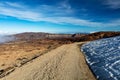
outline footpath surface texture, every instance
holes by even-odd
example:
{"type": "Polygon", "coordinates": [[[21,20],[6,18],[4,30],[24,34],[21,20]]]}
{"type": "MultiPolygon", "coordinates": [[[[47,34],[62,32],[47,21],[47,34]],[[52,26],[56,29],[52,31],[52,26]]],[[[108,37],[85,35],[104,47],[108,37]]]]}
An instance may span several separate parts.
{"type": "Polygon", "coordinates": [[[81,43],[74,43],[72,44],[64,45],[53,50],[45,54],[30,62],[29,62],[21,67],[17,69],[13,72],[7,76],[2,78],[3,79],[0,79],[1,80],[95,80],[94,76],[93,75],[89,69],[86,63],[85,59],[83,55],[80,51],[80,46],[77,46],[83,44],[81,43]]]}

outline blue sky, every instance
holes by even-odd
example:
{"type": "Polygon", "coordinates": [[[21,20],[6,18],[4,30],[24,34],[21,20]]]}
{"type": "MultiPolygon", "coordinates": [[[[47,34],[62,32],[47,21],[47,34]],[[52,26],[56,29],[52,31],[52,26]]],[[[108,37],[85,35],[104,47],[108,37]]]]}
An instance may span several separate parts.
{"type": "Polygon", "coordinates": [[[7,33],[26,32],[42,32],[61,33],[67,33],[83,32],[87,32],[106,31],[120,31],[120,0],[0,0],[0,33],[4,33],[9,32],[7,33]]]}

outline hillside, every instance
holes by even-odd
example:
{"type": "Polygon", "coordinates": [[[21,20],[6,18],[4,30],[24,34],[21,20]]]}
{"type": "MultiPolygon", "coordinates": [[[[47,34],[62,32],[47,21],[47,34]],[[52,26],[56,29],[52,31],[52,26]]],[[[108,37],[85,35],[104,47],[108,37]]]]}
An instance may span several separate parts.
{"type": "Polygon", "coordinates": [[[13,35],[15,38],[16,36],[16,40],[27,40],[40,39],[47,39],[60,40],[64,40],[62,39],[66,40],[64,39],[71,40],[74,38],[78,38],[86,34],[54,34],[50,33],[36,32],[38,33],[31,32],[27,32],[25,33],[21,33],[13,35]]]}
{"type": "Polygon", "coordinates": [[[39,33],[35,33],[29,32],[31,33],[23,33],[13,35],[15,36],[17,40],[26,40],[41,39],[50,39],[55,40],[68,41],[75,42],[86,41],[90,41],[99,39],[112,37],[117,36],[119,36],[120,34],[120,32],[98,32],[89,34],[83,33],[69,34],[57,34],[45,33],[37,32],[39,33]]]}
{"type": "Polygon", "coordinates": [[[101,38],[109,37],[114,36],[118,36],[120,32],[100,32],[89,34],[79,34],[81,33],[73,34],[56,34],[44,33],[38,32],[40,33],[35,33],[29,32],[31,33],[23,33],[7,36],[5,36],[0,40],[4,40],[5,43],[1,43],[0,46],[0,78],[1,78],[9,74],[18,68],[35,59],[39,57],[56,48],[65,44],[70,44],[76,42],[88,41],[95,40],[101,38]],[[13,40],[12,41],[8,42],[9,40],[13,40]],[[7,39],[5,38],[7,37],[7,39]]]}
{"type": "Polygon", "coordinates": [[[17,69],[13,72],[7,76],[1,79],[0,80],[95,80],[94,76],[93,75],[86,64],[86,62],[84,58],[84,57],[80,51],[78,44],[79,45],[84,44],[82,43],[74,44],[76,43],[72,44],[64,45],[41,56],[31,62],[30,62],[23,66],[17,69]]]}
{"type": "Polygon", "coordinates": [[[93,33],[85,35],[79,38],[79,41],[91,41],[99,39],[112,37],[116,36],[120,36],[120,32],[95,32],[97,33],[93,33]]]}
{"type": "Polygon", "coordinates": [[[8,43],[0,44],[0,78],[5,76],[12,72],[13,71],[17,68],[20,67],[26,63],[34,59],[35,59],[40,56],[51,50],[52,50],[64,44],[67,44],[72,42],[66,41],[66,42],[55,40],[41,39],[43,40],[39,39],[34,39],[36,40],[31,40],[27,41],[29,40],[19,41],[13,41],[8,43]]]}

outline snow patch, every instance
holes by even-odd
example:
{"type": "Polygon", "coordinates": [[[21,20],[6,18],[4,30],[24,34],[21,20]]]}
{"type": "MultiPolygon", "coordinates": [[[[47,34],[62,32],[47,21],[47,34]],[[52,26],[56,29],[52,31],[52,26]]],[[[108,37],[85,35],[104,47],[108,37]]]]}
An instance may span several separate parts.
{"type": "Polygon", "coordinates": [[[81,51],[84,51],[82,52],[86,55],[86,59],[92,70],[95,74],[97,78],[97,79],[102,80],[119,80],[120,78],[120,36],[116,37],[115,37],[103,39],[90,42],[86,44],[85,44],[81,47],[81,51]]]}

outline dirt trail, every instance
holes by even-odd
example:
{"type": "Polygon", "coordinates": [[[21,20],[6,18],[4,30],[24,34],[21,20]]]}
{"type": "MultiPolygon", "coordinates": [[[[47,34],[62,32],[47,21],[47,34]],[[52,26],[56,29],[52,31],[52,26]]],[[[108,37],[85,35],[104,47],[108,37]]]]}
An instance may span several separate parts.
{"type": "Polygon", "coordinates": [[[79,44],[83,44],[81,43],[76,43],[72,44],[64,45],[43,55],[31,62],[30,62],[23,66],[17,69],[13,72],[7,76],[1,79],[0,80],[95,80],[95,79],[91,72],[86,64],[83,54],[81,53],[79,48],[78,45],[79,44]]]}

